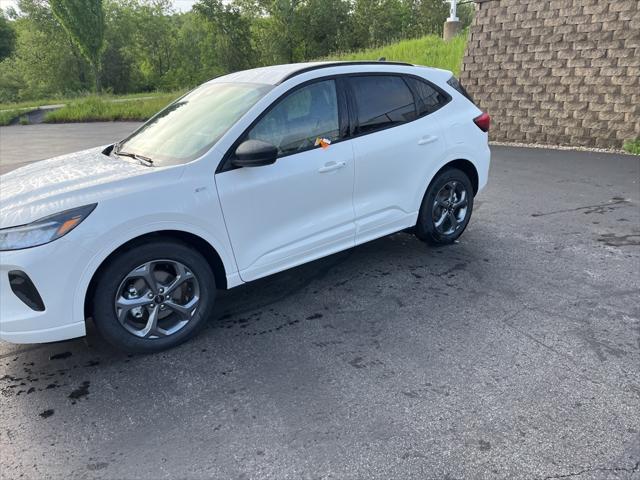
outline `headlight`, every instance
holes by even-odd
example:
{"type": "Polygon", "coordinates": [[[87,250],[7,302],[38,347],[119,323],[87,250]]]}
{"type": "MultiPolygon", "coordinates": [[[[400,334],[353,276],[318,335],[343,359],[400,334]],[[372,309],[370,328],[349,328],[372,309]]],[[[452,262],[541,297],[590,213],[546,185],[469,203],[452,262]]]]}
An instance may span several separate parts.
{"type": "Polygon", "coordinates": [[[43,218],[26,225],[0,229],[0,251],[16,250],[39,246],[53,241],[65,235],[72,230],[78,225],[93,211],[97,204],[92,204],[68,210],[43,218]]]}

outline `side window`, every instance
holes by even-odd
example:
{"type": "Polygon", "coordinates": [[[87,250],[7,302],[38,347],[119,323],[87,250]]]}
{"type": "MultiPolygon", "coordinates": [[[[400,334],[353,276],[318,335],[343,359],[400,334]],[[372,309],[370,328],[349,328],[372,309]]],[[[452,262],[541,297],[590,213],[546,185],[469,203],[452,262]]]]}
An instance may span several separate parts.
{"type": "Polygon", "coordinates": [[[443,106],[450,100],[445,94],[428,83],[420,80],[414,77],[407,77],[406,79],[417,94],[418,100],[418,116],[423,116],[434,112],[443,106]]]}
{"type": "Polygon", "coordinates": [[[472,97],[471,96],[456,77],[452,76],[447,82],[448,84],[464,96],[470,101],[473,103],[475,103],[472,97]]]}
{"type": "Polygon", "coordinates": [[[416,119],[416,108],[413,95],[404,80],[399,76],[371,75],[373,76],[356,76],[349,79],[355,99],[356,112],[358,123],[356,134],[368,133],[411,121],[416,119]]]}
{"type": "Polygon", "coordinates": [[[335,80],[328,80],[311,84],[294,91],[283,99],[264,116],[248,133],[246,138],[264,141],[276,146],[281,156],[307,150],[314,147],[318,138],[324,138],[334,141],[338,139],[340,134],[337,96],[335,80]]]}

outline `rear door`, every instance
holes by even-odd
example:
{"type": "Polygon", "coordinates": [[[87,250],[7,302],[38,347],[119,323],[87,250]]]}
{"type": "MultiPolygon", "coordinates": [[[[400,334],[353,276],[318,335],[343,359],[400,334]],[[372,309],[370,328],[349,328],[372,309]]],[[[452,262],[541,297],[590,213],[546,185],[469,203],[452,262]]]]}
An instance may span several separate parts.
{"type": "Polygon", "coordinates": [[[216,174],[216,183],[230,239],[242,280],[249,281],[353,246],[355,233],[353,202],[354,162],[351,142],[346,141],[346,99],[335,80],[319,80],[296,89],[274,104],[240,140],[255,139],[267,142],[278,148],[279,156],[274,164],[260,167],[235,169],[216,174]]]}
{"type": "Polygon", "coordinates": [[[368,74],[349,77],[351,118],[355,163],[354,202],[357,244],[415,225],[421,198],[428,185],[433,166],[441,159],[445,151],[445,143],[441,127],[444,117],[438,114],[441,108],[449,99],[444,92],[417,78],[395,74],[368,74]]]}

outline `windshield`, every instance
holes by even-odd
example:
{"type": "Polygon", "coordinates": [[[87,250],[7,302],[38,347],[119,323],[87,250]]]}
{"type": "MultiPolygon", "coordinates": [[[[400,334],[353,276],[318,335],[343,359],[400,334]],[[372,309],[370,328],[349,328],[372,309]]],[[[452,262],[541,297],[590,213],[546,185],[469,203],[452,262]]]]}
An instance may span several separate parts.
{"type": "Polygon", "coordinates": [[[157,114],[136,132],[116,147],[116,153],[121,152],[151,159],[154,165],[172,165],[186,163],[206,153],[226,132],[243,115],[273,87],[269,85],[242,83],[210,83],[200,87],[182,97],[157,114]]]}

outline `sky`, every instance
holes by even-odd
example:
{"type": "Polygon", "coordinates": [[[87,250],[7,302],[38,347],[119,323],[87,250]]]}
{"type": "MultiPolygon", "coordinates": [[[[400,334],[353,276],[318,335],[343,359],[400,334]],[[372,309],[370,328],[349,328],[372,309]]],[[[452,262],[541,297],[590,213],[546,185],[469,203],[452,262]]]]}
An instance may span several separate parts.
{"type": "MultiPolygon", "coordinates": [[[[182,11],[186,11],[190,10],[193,4],[196,3],[196,0],[171,0],[176,10],[182,11]]],[[[0,8],[4,9],[10,6],[16,7],[17,0],[0,0],[0,8]]]]}

